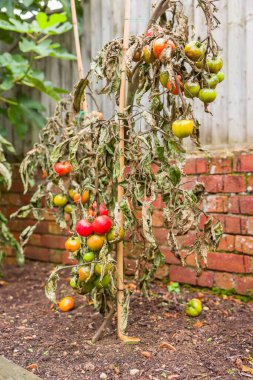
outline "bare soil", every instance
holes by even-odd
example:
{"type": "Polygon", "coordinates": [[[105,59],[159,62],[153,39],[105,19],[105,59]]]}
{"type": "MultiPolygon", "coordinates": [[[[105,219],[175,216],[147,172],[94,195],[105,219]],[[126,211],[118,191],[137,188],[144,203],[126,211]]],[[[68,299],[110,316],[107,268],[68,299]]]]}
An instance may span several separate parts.
{"type": "MultiPolygon", "coordinates": [[[[141,380],[157,379],[182,380],[204,379],[217,380],[244,379],[253,378],[253,302],[244,303],[234,297],[216,296],[212,292],[181,288],[180,294],[169,293],[165,285],[154,284],[152,297],[148,301],[137,292],[132,298],[128,329],[128,335],[141,337],[141,342],[137,345],[126,345],[117,340],[115,332],[115,320],[112,327],[96,345],[92,345],[89,341],[103,320],[84,297],[75,295],[76,308],[68,313],[55,312],[44,294],[44,284],[53,266],[49,264],[28,262],[23,270],[14,266],[5,268],[4,278],[0,282],[0,353],[17,364],[32,371],[43,379],[58,380],[136,379],[141,380]],[[198,318],[191,318],[184,314],[185,303],[192,297],[201,297],[204,308],[203,313],[198,318]]],[[[72,295],[66,277],[59,285],[59,296],[72,295]]]]}

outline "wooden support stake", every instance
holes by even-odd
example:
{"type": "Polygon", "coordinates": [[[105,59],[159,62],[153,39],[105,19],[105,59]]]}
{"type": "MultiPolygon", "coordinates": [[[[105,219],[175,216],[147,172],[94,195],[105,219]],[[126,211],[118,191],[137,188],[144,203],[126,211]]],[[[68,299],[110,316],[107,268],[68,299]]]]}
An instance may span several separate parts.
{"type": "MultiPolygon", "coordinates": [[[[123,254],[123,242],[119,242],[117,245],[117,311],[117,327],[118,337],[123,341],[127,343],[137,343],[141,339],[133,337],[129,337],[123,334],[122,329],[123,304],[124,300],[124,281],[123,254]]],[[[125,106],[126,90],[126,53],[128,49],[129,43],[129,30],[130,8],[130,0],[125,0],[124,32],[123,39],[122,59],[121,78],[120,94],[119,103],[119,112],[123,114],[125,106]]],[[[120,140],[119,145],[119,155],[120,173],[118,189],[118,204],[122,201],[124,194],[124,189],[120,184],[124,179],[123,171],[125,166],[124,157],[124,122],[120,119],[119,126],[119,136],[120,140]]],[[[120,210],[120,222],[123,226],[123,214],[120,210]]]]}
{"type": "MultiPolygon", "coordinates": [[[[77,16],[76,11],[75,0],[71,0],[70,2],[71,6],[72,20],[73,24],[74,38],[76,51],[77,59],[77,65],[78,69],[79,79],[83,79],[84,77],[84,72],[82,58],[81,52],[80,43],[78,32],[78,27],[77,16]]],[[[87,103],[85,94],[84,93],[83,107],[83,111],[87,111],[87,103]]]]}

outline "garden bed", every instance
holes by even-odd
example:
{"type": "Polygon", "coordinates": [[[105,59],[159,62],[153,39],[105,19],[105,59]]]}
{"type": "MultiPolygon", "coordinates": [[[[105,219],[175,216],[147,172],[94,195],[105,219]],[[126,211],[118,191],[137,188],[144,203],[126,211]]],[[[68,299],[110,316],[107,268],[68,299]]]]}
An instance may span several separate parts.
{"type": "MultiPolygon", "coordinates": [[[[252,360],[253,322],[253,302],[244,303],[234,297],[217,296],[210,292],[183,288],[180,294],[168,293],[166,285],[154,286],[154,296],[149,300],[144,299],[139,293],[132,297],[128,330],[129,335],[141,337],[141,343],[137,345],[125,345],[116,339],[114,322],[114,329],[107,333],[105,337],[95,345],[91,345],[89,341],[101,323],[101,318],[83,298],[75,295],[77,307],[73,311],[63,314],[54,311],[44,294],[45,281],[53,267],[51,264],[45,264],[28,262],[23,270],[15,267],[5,267],[5,276],[0,282],[0,329],[1,333],[0,354],[19,365],[32,371],[43,379],[56,380],[89,380],[104,379],[176,379],[219,379],[224,380],[244,378],[253,378],[252,360]],[[189,318],[184,313],[184,304],[188,299],[201,296],[204,308],[202,315],[197,318],[189,318]]],[[[59,292],[62,296],[70,294],[67,278],[60,283],[59,292]]]]}

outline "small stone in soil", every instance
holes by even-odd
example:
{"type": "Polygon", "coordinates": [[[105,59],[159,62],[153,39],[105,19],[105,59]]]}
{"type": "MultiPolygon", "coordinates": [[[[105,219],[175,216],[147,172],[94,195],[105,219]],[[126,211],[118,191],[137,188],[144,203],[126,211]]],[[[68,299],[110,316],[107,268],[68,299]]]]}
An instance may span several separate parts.
{"type": "Polygon", "coordinates": [[[138,375],[140,371],[138,370],[140,369],[131,369],[130,371],[130,375],[133,376],[138,375]]]}

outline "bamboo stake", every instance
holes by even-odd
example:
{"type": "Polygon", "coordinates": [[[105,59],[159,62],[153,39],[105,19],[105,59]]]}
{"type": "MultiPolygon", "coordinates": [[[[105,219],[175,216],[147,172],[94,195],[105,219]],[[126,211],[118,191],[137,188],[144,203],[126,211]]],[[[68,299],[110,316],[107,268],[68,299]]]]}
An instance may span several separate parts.
{"type": "MultiPolygon", "coordinates": [[[[84,72],[82,58],[81,52],[80,43],[78,32],[78,28],[77,15],[76,11],[75,0],[70,0],[72,17],[73,28],[75,45],[77,58],[77,65],[78,69],[79,79],[83,79],[84,77],[84,72]]],[[[83,107],[83,111],[87,111],[87,103],[85,94],[84,93],[83,107]]]]}
{"type": "MultiPolygon", "coordinates": [[[[117,329],[118,337],[123,341],[127,343],[137,343],[141,339],[133,337],[129,337],[123,334],[122,329],[123,304],[124,298],[124,282],[123,253],[123,242],[119,242],[117,245],[117,313],[117,329]]],[[[119,103],[119,112],[123,114],[125,106],[126,90],[126,53],[128,49],[129,43],[129,30],[130,8],[130,0],[125,0],[124,32],[123,39],[122,59],[121,78],[120,94],[119,103]]],[[[119,136],[120,140],[119,145],[119,156],[120,172],[120,176],[118,180],[118,204],[122,201],[124,194],[124,189],[120,184],[124,179],[123,171],[125,166],[124,157],[124,122],[120,119],[119,126],[119,136]]],[[[122,226],[124,221],[122,211],[120,211],[120,222],[122,226]]]]}

